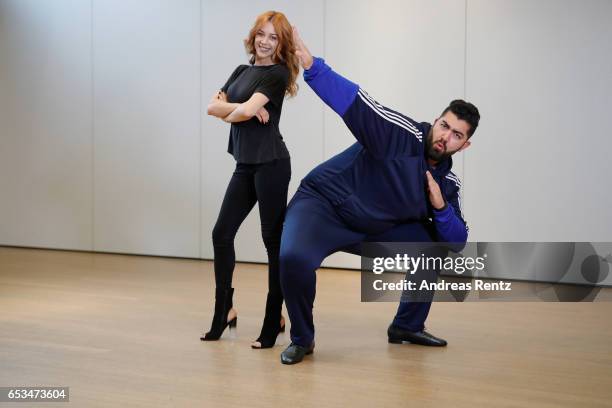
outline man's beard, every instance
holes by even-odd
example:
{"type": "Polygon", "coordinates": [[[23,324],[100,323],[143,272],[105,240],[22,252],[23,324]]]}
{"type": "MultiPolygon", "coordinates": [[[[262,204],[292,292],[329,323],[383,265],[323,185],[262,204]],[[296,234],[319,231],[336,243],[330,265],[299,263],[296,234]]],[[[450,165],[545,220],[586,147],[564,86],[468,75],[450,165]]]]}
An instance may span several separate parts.
{"type": "Polygon", "coordinates": [[[444,151],[436,151],[434,147],[433,138],[433,132],[430,130],[426,140],[426,153],[428,158],[437,162],[441,162],[451,157],[452,153],[450,153],[446,150],[446,146],[444,145],[444,151]]]}

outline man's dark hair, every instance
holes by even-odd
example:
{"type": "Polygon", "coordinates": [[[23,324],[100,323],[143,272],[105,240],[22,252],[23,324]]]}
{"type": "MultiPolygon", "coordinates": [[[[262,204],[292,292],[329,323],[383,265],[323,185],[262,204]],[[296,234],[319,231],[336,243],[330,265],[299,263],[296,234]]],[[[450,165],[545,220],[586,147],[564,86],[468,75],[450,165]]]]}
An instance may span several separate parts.
{"type": "Polygon", "coordinates": [[[444,110],[440,116],[443,116],[446,112],[450,111],[457,116],[458,119],[466,121],[470,126],[467,137],[469,138],[472,136],[478,126],[480,115],[478,110],[476,106],[471,103],[465,101],[460,99],[456,99],[451,102],[448,107],[444,110]]]}

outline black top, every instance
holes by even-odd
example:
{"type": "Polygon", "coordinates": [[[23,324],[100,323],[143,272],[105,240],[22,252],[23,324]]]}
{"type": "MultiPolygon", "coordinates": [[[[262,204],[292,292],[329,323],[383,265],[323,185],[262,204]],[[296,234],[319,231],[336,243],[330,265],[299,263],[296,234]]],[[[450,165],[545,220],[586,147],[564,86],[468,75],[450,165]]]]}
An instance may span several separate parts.
{"type": "Polygon", "coordinates": [[[286,66],[279,64],[265,66],[247,65],[241,65],[237,67],[221,90],[226,93],[228,102],[235,103],[242,103],[247,101],[255,92],[259,92],[268,97],[269,101],[264,107],[269,113],[269,120],[267,124],[263,124],[255,117],[245,121],[231,124],[228,152],[233,155],[237,162],[250,164],[263,163],[278,159],[289,157],[289,153],[280,133],[279,124],[284,97],[289,78],[289,72],[286,66]]]}

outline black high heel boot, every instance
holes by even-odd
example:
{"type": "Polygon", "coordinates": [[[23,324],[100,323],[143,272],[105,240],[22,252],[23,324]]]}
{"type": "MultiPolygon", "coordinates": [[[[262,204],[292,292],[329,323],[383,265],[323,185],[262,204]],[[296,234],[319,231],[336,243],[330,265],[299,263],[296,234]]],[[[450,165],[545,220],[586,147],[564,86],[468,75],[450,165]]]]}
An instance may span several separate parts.
{"type": "Polygon", "coordinates": [[[214,341],[219,339],[227,326],[233,328],[237,326],[237,316],[229,321],[227,321],[228,312],[232,309],[233,305],[232,297],[233,297],[234,288],[217,288],[215,292],[215,309],[210,331],[199,339],[203,341],[214,341]]]}
{"type": "Polygon", "coordinates": [[[267,298],[265,315],[263,324],[260,335],[255,341],[260,343],[259,347],[252,345],[251,347],[255,349],[262,349],[274,347],[278,334],[285,331],[285,324],[281,324],[282,315],[281,314],[283,299],[282,294],[276,294],[268,293],[267,298]]]}

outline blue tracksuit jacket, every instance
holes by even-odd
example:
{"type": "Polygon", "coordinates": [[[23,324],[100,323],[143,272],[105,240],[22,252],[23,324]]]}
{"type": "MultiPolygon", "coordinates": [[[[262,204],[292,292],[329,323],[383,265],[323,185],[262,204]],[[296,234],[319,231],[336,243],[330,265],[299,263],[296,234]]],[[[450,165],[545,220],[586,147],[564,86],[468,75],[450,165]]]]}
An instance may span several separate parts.
{"type": "Polygon", "coordinates": [[[424,144],[431,127],[429,123],[415,121],[378,103],[357,85],[336,73],[320,58],[315,58],[312,67],[304,72],[304,79],[319,97],[340,116],[357,140],[352,146],[313,169],[302,181],[300,189],[307,192],[314,190],[329,200],[341,218],[353,229],[370,234],[381,233],[397,224],[433,218],[439,241],[466,243],[468,228],[462,217],[460,205],[460,180],[451,172],[452,162],[450,158],[431,169],[426,160],[424,144]],[[427,184],[425,176],[426,169],[430,171],[438,183],[448,205],[440,211],[434,210],[430,205],[426,190],[427,184]]]}

